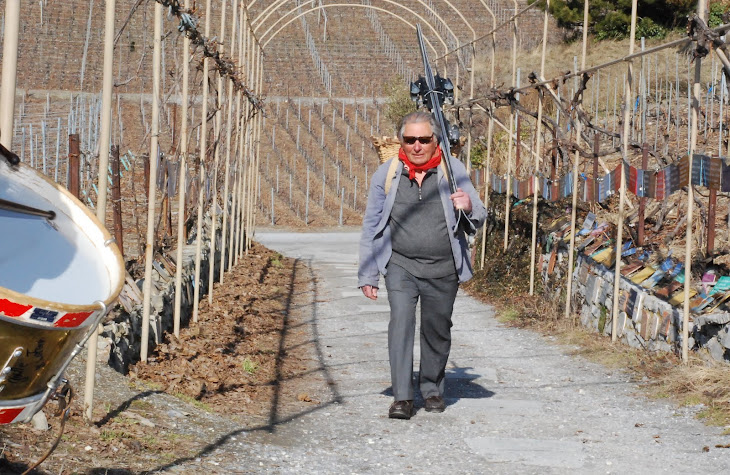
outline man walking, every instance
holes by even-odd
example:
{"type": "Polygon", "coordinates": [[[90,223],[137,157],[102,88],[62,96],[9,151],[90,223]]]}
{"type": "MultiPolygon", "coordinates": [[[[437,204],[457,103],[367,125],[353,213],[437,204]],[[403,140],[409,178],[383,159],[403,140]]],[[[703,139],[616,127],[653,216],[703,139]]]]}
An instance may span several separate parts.
{"type": "Polygon", "coordinates": [[[466,237],[457,227],[455,208],[463,210],[478,228],[486,219],[486,211],[461,162],[451,157],[444,157],[439,146],[440,132],[431,113],[415,112],[403,117],[398,133],[401,146],[398,158],[389,159],[377,169],[372,178],[362,229],[359,254],[358,286],[366,297],[377,300],[380,274],[384,275],[391,312],[388,330],[388,347],[394,400],[389,409],[389,418],[408,419],[412,416],[414,393],[412,382],[416,303],[421,300],[420,362],[419,385],[428,412],[442,412],[446,408],[443,397],[445,369],[451,346],[452,311],[459,283],[469,280],[472,274],[466,237]],[[458,191],[451,193],[444,160],[449,160],[458,191]]]}

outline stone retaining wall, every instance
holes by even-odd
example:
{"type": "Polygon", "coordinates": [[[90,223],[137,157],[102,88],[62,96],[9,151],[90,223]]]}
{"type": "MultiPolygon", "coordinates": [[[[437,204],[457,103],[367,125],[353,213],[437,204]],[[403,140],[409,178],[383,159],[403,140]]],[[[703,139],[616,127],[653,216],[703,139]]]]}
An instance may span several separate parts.
{"type": "MultiPolygon", "coordinates": [[[[113,320],[104,324],[101,336],[104,341],[100,347],[109,349],[108,364],[117,371],[126,374],[130,365],[140,360],[142,325],[142,306],[139,301],[130,311],[120,308],[113,320]]],[[[152,277],[153,281],[150,314],[149,353],[164,339],[164,333],[173,333],[175,289],[175,275],[157,262],[153,268],[152,277]]],[[[195,261],[195,228],[183,249],[182,272],[181,328],[186,326],[192,316],[194,289],[195,261]]],[[[201,301],[208,291],[210,256],[209,240],[211,221],[210,215],[206,214],[203,224],[200,273],[201,287],[199,294],[201,301]]],[[[216,227],[217,240],[215,258],[215,270],[219,269],[221,259],[220,246],[220,221],[216,227]]],[[[140,279],[137,284],[141,292],[144,279],[140,279]]],[[[178,253],[175,250],[168,255],[175,257],[178,253]]],[[[223,214],[219,209],[218,218],[223,214]]]]}
{"type": "MultiPolygon", "coordinates": [[[[675,307],[646,289],[622,276],[619,287],[619,312],[617,330],[617,339],[632,347],[653,351],[668,351],[678,353],[681,347],[682,326],[683,320],[682,307],[675,307]]],[[[578,254],[573,275],[572,299],[574,312],[579,313],[582,324],[593,331],[608,335],[612,333],[612,314],[614,283],[614,272],[583,254],[578,254]]],[[[719,361],[730,361],[730,312],[715,312],[691,316],[688,345],[691,351],[704,352],[719,361]]],[[[562,249],[557,255],[557,262],[552,275],[548,275],[549,254],[543,254],[541,271],[546,290],[550,292],[552,282],[560,282],[567,266],[567,249],[562,249]]],[[[554,288],[557,292],[563,288],[554,288]]]]}

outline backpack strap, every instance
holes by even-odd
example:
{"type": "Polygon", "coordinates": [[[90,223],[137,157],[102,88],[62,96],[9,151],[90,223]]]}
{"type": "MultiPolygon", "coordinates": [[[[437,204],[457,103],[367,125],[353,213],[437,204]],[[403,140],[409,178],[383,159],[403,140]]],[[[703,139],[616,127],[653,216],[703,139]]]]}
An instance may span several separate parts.
{"type": "Polygon", "coordinates": [[[447,158],[443,157],[442,156],[442,160],[440,162],[440,166],[442,170],[444,177],[447,181],[448,184],[450,178],[449,177],[446,165],[445,166],[444,160],[447,158]]]}
{"type": "Polygon", "coordinates": [[[388,195],[397,169],[399,160],[395,157],[390,159],[390,163],[386,177],[384,189],[386,197],[388,195]]]}

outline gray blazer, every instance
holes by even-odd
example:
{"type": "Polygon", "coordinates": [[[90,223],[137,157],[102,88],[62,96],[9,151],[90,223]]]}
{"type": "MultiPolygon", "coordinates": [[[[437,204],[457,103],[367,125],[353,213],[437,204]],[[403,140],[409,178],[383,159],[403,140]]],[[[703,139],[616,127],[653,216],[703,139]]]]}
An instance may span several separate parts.
{"type": "MultiPolygon", "coordinates": [[[[372,177],[365,214],[363,220],[359,251],[358,287],[369,285],[379,288],[379,277],[386,274],[386,268],[392,253],[390,230],[388,223],[394,203],[399,181],[402,176],[403,162],[398,163],[387,197],[385,193],[385,185],[391,161],[399,158],[394,157],[379,166],[372,177]]],[[[459,282],[467,282],[473,275],[466,238],[463,232],[456,232],[456,216],[450,196],[451,194],[447,178],[444,174],[443,167],[438,167],[438,187],[450,236],[451,246],[459,282]]],[[[467,173],[463,164],[455,158],[450,158],[450,163],[457,186],[470,196],[472,209],[468,216],[477,227],[482,226],[487,216],[486,210],[467,173]]]]}

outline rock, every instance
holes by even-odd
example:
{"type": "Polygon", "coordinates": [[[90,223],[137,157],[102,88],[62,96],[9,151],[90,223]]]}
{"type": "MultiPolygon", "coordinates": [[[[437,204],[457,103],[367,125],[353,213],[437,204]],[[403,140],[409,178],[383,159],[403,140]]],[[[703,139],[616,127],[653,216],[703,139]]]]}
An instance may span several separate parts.
{"type": "Polygon", "coordinates": [[[131,419],[135,419],[142,425],[152,428],[157,427],[154,423],[148,419],[134,412],[130,411],[123,411],[122,415],[131,419]]]}
{"type": "Polygon", "coordinates": [[[695,326],[699,329],[704,326],[710,324],[721,325],[725,325],[730,323],[730,313],[724,312],[717,312],[715,313],[707,314],[699,316],[694,319],[695,326]]]}
{"type": "Polygon", "coordinates": [[[714,360],[721,361],[725,361],[726,348],[719,342],[717,338],[712,338],[706,343],[705,347],[714,360]]]}
{"type": "Polygon", "coordinates": [[[50,427],[48,423],[47,418],[43,412],[44,411],[39,411],[32,417],[31,422],[32,427],[37,430],[46,431],[50,429],[50,427]]]}
{"type": "Polygon", "coordinates": [[[720,344],[727,349],[730,349],[730,326],[726,326],[718,333],[717,338],[720,344]]]}
{"type": "Polygon", "coordinates": [[[180,411],[171,409],[166,412],[167,415],[172,418],[183,418],[189,415],[189,413],[187,413],[180,411]]]}

